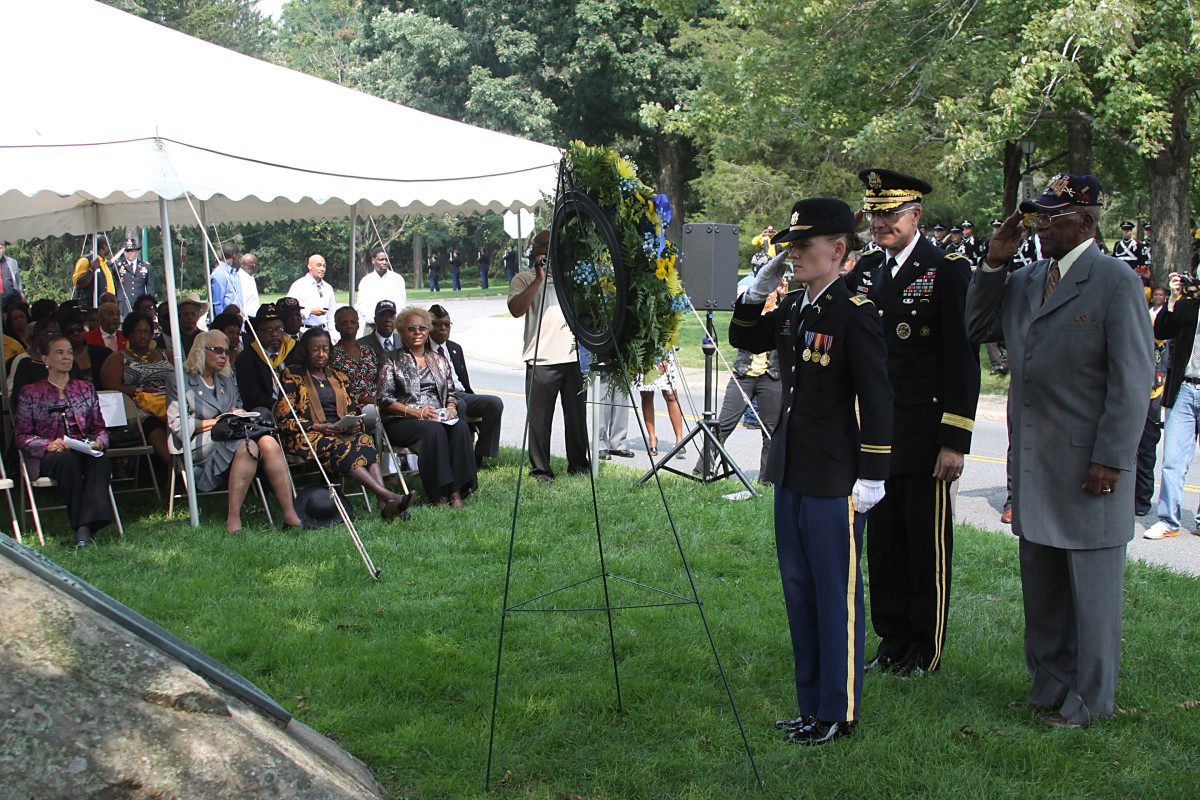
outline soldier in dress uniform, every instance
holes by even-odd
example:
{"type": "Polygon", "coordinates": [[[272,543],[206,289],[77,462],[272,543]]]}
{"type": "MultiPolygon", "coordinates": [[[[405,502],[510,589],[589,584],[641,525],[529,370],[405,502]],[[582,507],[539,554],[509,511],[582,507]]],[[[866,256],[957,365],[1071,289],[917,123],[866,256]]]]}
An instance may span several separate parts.
{"type": "Polygon", "coordinates": [[[136,300],[143,295],[156,295],[156,289],[153,271],[150,263],[140,260],[140,244],[135,238],[127,238],[121,259],[117,259],[112,266],[117,282],[117,300],[122,320],[132,311],[136,300]]]}
{"type": "Polygon", "coordinates": [[[753,352],[777,351],[784,399],[775,433],[787,441],[770,449],[765,476],[775,487],[775,526],[778,557],[793,647],[799,717],[776,722],[794,744],[820,745],[854,732],[861,698],[865,627],[859,558],[867,510],[883,496],[892,432],[892,401],[879,320],[869,299],[851,294],[839,274],[848,253],[861,248],[852,210],[841,200],[817,198],[795,203],[789,224],[772,242],[791,246],[761,269],[754,282],[736,302],[728,339],[732,345],[753,352]],[[773,311],[763,315],[763,304],[783,276],[785,258],[790,258],[796,279],[808,288],[787,295],[773,311]],[[861,409],[861,432],[855,410],[856,400],[861,409]]]}
{"type": "Polygon", "coordinates": [[[1141,265],[1139,241],[1132,237],[1136,226],[1130,221],[1123,221],[1120,226],[1122,237],[1114,246],[1112,256],[1122,261],[1135,271],[1141,265]]]}
{"type": "Polygon", "coordinates": [[[955,253],[961,255],[966,256],[966,246],[963,236],[963,229],[958,226],[952,226],[950,230],[950,235],[948,240],[943,242],[943,249],[948,253],[955,253]]]}
{"type": "Polygon", "coordinates": [[[947,243],[946,239],[947,229],[939,223],[934,225],[933,230],[933,238],[931,243],[934,247],[944,248],[947,243]]]}
{"type": "Polygon", "coordinates": [[[1151,226],[1149,222],[1145,222],[1143,226],[1144,237],[1140,242],[1138,249],[1138,264],[1141,268],[1144,276],[1149,277],[1152,267],[1151,236],[1150,237],[1151,226]]]}
{"type": "Polygon", "coordinates": [[[973,223],[969,220],[965,220],[960,224],[963,231],[963,254],[966,255],[973,268],[977,267],[981,263],[986,251],[983,241],[975,236],[973,223]]]}
{"type": "Polygon", "coordinates": [[[932,248],[917,233],[923,198],[933,187],[920,179],[883,169],[865,169],[858,174],[866,189],[862,208],[883,251],[863,259],[846,280],[851,291],[867,294],[878,310],[888,351],[888,372],[893,391],[895,435],[886,497],[870,512],[868,546],[872,622],[881,642],[876,656],[867,667],[909,675],[935,671],[940,667],[946,634],[951,574],[953,517],[950,501],[950,484],[960,477],[971,440],[980,385],[979,349],[968,340],[964,317],[965,298],[972,271],[965,256],[932,248]]]}

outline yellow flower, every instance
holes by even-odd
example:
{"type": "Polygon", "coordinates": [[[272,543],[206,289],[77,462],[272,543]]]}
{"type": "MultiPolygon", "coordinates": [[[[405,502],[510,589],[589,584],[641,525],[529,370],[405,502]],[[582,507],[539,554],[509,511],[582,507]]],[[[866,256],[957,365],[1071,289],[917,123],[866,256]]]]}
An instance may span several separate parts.
{"type": "Polygon", "coordinates": [[[626,179],[632,179],[636,177],[636,171],[633,165],[626,159],[622,158],[618,158],[616,161],[616,166],[619,177],[626,179]]]}
{"type": "Polygon", "coordinates": [[[655,274],[657,279],[661,280],[665,280],[667,276],[667,270],[662,266],[660,261],[660,265],[656,270],[655,274]]]}

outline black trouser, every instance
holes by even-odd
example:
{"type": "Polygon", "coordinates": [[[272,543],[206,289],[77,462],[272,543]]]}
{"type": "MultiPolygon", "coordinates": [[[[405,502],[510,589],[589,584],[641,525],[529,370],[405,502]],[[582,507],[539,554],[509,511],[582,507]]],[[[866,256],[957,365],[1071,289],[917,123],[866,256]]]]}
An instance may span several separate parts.
{"type": "Polygon", "coordinates": [[[878,653],[910,668],[917,667],[930,671],[938,669],[945,640],[949,601],[953,539],[953,515],[950,502],[950,485],[929,475],[917,473],[892,477],[886,481],[886,494],[868,515],[867,551],[872,624],[881,641],[878,653]]]}
{"type": "Polygon", "coordinates": [[[39,465],[39,475],[53,479],[57,485],[64,498],[71,527],[73,531],[82,526],[89,526],[93,533],[112,522],[112,513],[108,491],[111,474],[111,462],[107,452],[97,458],[73,451],[46,452],[39,465]]]}
{"type": "Polygon", "coordinates": [[[456,396],[459,402],[459,412],[462,417],[479,417],[481,421],[477,423],[478,438],[475,445],[475,452],[477,464],[485,457],[495,458],[498,454],[501,430],[501,420],[505,405],[500,397],[493,395],[456,392],[456,396]]]}
{"type": "Polygon", "coordinates": [[[561,396],[565,429],[564,433],[569,473],[582,473],[589,470],[588,435],[586,420],[586,406],[580,370],[576,361],[561,364],[526,366],[526,388],[528,403],[529,444],[528,449],[532,474],[553,475],[550,462],[550,443],[555,402],[561,396]]]}
{"type": "Polygon", "coordinates": [[[1157,446],[1162,436],[1161,413],[1161,397],[1151,400],[1138,448],[1137,455],[1135,485],[1135,509],[1139,515],[1149,512],[1153,501],[1154,479],[1157,446]]]}
{"type": "Polygon", "coordinates": [[[427,499],[434,501],[447,497],[453,492],[470,492],[476,487],[476,470],[469,429],[463,420],[451,426],[435,421],[399,418],[391,418],[385,424],[385,431],[392,444],[412,450],[418,457],[418,469],[427,499]]]}

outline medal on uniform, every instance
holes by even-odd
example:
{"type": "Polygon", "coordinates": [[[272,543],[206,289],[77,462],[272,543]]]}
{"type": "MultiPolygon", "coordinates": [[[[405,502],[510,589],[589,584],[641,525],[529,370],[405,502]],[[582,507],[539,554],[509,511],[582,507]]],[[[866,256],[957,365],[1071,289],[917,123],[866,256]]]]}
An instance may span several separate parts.
{"type": "Polygon", "coordinates": [[[805,342],[805,348],[802,354],[802,359],[807,362],[813,359],[815,354],[813,350],[813,346],[815,334],[812,332],[806,331],[804,332],[805,342]]]}
{"type": "Polygon", "coordinates": [[[896,334],[900,339],[905,340],[909,338],[911,334],[911,328],[909,324],[902,322],[897,325],[896,334]]]}
{"type": "Polygon", "coordinates": [[[832,345],[833,337],[827,334],[817,334],[815,345],[816,349],[813,354],[812,360],[822,366],[828,366],[830,359],[828,352],[832,345]]]}

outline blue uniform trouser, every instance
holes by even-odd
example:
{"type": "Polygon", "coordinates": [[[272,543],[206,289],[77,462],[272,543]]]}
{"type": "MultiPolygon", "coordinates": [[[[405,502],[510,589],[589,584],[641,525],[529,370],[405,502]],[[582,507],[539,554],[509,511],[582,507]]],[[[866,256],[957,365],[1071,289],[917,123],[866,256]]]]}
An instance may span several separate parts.
{"type": "Polygon", "coordinates": [[[783,488],[775,488],[775,524],[777,551],[792,641],[799,712],[828,722],[857,720],[861,700],[865,630],[864,597],[859,560],[866,514],[855,514],[849,497],[807,497],[783,488]]]}

